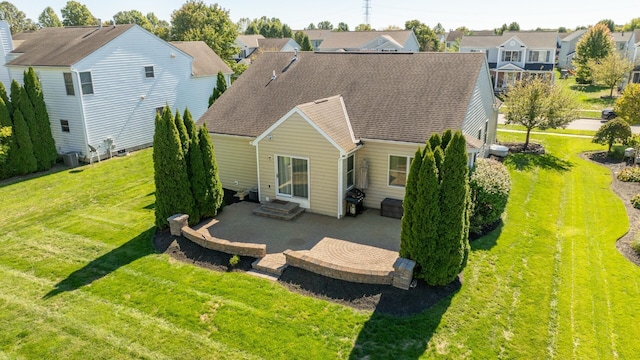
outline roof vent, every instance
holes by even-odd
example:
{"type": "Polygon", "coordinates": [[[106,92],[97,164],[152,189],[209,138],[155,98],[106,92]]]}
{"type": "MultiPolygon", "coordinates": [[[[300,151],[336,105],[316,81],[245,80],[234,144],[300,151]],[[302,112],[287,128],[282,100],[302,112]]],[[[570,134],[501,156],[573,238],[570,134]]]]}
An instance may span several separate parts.
{"type": "Polygon", "coordinates": [[[272,81],[276,79],[277,78],[275,70],[273,70],[272,76],[270,80],[272,81]]]}
{"type": "Polygon", "coordinates": [[[298,58],[298,48],[294,48],[294,55],[292,59],[292,62],[297,60],[298,58]]]}

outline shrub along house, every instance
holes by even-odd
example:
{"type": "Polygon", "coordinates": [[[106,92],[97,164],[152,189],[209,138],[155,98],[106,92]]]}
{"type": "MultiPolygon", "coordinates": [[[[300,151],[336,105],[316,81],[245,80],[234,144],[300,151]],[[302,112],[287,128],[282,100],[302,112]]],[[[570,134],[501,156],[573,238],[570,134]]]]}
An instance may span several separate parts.
{"type": "Polygon", "coordinates": [[[417,148],[423,145],[433,132],[440,133],[447,129],[462,130],[466,137],[470,166],[477,156],[483,157],[495,138],[497,112],[485,54],[433,53],[301,53],[297,55],[266,52],[208,110],[198,121],[199,125],[206,124],[213,139],[221,180],[225,189],[240,191],[256,188],[261,202],[279,199],[298,203],[308,211],[340,218],[346,213],[345,193],[355,186],[365,188],[365,207],[379,208],[384,198],[402,199],[410,162],[417,148]]]}
{"type": "Polygon", "coordinates": [[[40,80],[58,153],[79,152],[85,157],[91,157],[90,146],[94,147],[102,157],[120,150],[127,151],[152,145],[156,110],[168,104],[173,109],[183,110],[188,107],[195,118],[199,117],[208,108],[208,98],[216,84],[218,70],[222,71],[229,81],[231,70],[204,42],[184,42],[168,43],[136,25],[51,28],[15,34],[12,40],[7,27],[1,27],[5,65],[1,81],[14,79],[21,84],[24,71],[32,66],[40,80]]]}

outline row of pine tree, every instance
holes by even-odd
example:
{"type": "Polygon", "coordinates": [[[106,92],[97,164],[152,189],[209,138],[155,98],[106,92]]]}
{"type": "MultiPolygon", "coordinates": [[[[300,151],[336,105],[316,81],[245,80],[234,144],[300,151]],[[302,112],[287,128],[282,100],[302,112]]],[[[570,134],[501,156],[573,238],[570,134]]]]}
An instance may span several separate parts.
{"type": "Polygon", "coordinates": [[[156,225],[160,228],[166,228],[168,224],[167,218],[175,214],[189,214],[189,224],[197,224],[201,218],[215,216],[222,204],[223,196],[223,191],[218,172],[213,145],[205,125],[197,129],[188,108],[184,112],[184,117],[178,112],[174,115],[167,104],[161,114],[156,115],[153,149],[154,175],[156,191],[155,213],[156,225]]]}
{"type": "Polygon", "coordinates": [[[0,128],[11,128],[10,135],[4,140],[7,150],[7,156],[0,165],[0,180],[18,175],[23,175],[38,171],[44,171],[49,169],[56,163],[58,156],[54,140],[52,136],[49,118],[40,83],[33,69],[29,68],[24,74],[24,85],[20,86],[14,79],[11,84],[11,96],[7,96],[5,85],[0,82],[0,128]]]}
{"type": "Polygon", "coordinates": [[[403,203],[404,212],[401,227],[400,256],[414,260],[416,265],[415,277],[424,279],[429,285],[445,285],[453,281],[466,265],[469,249],[468,233],[469,229],[469,216],[471,204],[468,175],[466,140],[460,131],[453,133],[449,129],[441,135],[434,133],[423,149],[418,149],[412,162],[406,185],[406,191],[403,203]]]}

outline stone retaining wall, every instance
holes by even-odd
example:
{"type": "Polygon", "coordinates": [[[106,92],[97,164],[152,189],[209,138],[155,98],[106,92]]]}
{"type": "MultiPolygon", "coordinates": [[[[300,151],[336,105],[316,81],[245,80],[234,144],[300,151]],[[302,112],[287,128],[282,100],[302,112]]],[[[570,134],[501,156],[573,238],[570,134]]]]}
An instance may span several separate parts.
{"type": "Polygon", "coordinates": [[[234,255],[247,256],[257,258],[261,258],[266,256],[266,244],[231,242],[227,240],[215,238],[192,229],[188,225],[188,215],[178,214],[168,218],[171,234],[177,236],[183,236],[193,242],[205,248],[234,255]]]}

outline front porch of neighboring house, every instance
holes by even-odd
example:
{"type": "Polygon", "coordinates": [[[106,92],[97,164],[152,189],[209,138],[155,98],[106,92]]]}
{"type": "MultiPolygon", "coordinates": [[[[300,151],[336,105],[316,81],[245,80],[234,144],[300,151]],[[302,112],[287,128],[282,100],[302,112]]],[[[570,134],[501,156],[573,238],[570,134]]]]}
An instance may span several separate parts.
{"type": "Polygon", "coordinates": [[[537,77],[552,82],[554,78],[554,74],[553,71],[531,71],[523,69],[512,64],[509,64],[498,69],[490,71],[494,86],[494,91],[499,92],[505,91],[509,87],[514,85],[519,81],[527,79],[531,77],[537,77]]]}

